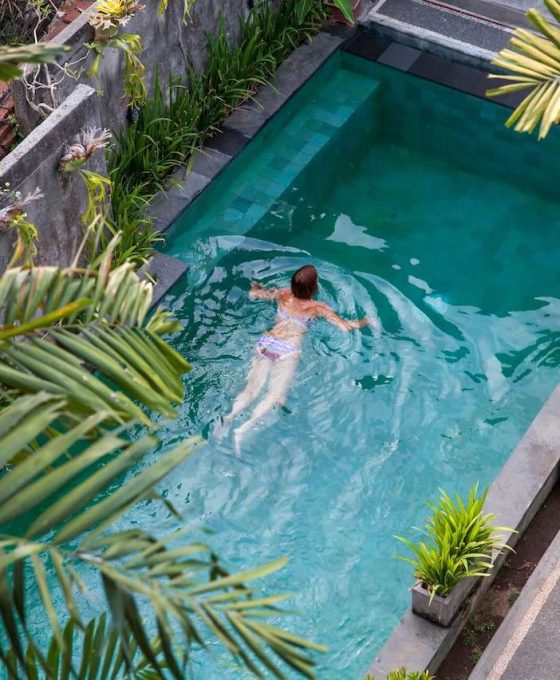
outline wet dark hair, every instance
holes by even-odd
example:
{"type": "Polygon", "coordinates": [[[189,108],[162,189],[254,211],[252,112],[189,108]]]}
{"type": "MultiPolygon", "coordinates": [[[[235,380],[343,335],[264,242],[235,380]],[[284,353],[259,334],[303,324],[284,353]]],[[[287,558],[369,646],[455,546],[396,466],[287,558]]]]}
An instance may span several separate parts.
{"type": "Polygon", "coordinates": [[[318,292],[318,274],[316,268],[312,265],[305,265],[296,271],[293,275],[291,281],[291,291],[294,296],[300,299],[310,299],[318,292]]]}

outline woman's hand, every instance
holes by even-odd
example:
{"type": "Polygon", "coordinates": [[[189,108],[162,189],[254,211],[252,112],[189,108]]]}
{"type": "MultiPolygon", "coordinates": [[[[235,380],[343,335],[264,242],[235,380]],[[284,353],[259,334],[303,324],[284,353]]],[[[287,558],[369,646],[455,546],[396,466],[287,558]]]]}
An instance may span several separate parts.
{"type": "Polygon", "coordinates": [[[270,300],[275,299],[278,295],[280,289],[265,289],[260,283],[256,282],[252,282],[249,295],[251,299],[265,299],[270,300]]]}
{"type": "Polygon", "coordinates": [[[368,326],[375,327],[379,325],[377,321],[374,318],[365,316],[367,317],[358,320],[348,321],[352,329],[361,329],[368,326]]]}

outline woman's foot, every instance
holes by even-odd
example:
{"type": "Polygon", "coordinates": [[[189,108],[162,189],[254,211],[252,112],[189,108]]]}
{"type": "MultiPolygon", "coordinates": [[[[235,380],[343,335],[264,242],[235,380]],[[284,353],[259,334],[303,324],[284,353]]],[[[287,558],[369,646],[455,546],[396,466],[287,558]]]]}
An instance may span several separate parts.
{"type": "Polygon", "coordinates": [[[231,416],[227,416],[223,418],[218,418],[214,426],[213,433],[213,437],[218,441],[223,440],[229,433],[229,432],[233,418],[231,416]]]}
{"type": "Polygon", "coordinates": [[[244,436],[247,431],[251,427],[252,423],[248,421],[242,425],[234,430],[233,435],[234,444],[234,448],[236,455],[241,456],[241,447],[244,436]]]}

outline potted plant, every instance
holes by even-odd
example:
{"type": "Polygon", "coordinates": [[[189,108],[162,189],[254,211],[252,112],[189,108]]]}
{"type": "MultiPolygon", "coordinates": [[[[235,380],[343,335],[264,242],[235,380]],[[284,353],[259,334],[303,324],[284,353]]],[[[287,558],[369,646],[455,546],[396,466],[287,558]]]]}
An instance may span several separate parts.
{"type": "Polygon", "coordinates": [[[412,608],[415,613],[445,627],[451,624],[466,598],[480,579],[489,575],[495,556],[504,549],[512,549],[497,537],[497,532],[512,532],[508,528],[494,526],[495,515],[483,512],[487,493],[478,494],[478,483],[470,489],[467,501],[463,501],[458,493],[454,499],[441,490],[438,505],[428,504],[432,514],[426,523],[423,532],[425,539],[416,543],[401,537],[395,537],[412,550],[414,557],[398,557],[413,565],[416,582],[412,589],[412,608]]]}
{"type": "MultiPolygon", "coordinates": [[[[428,671],[418,671],[410,672],[404,667],[391,671],[386,675],[386,680],[436,680],[428,671]]],[[[363,680],[375,680],[374,676],[369,675],[363,680]]]]}

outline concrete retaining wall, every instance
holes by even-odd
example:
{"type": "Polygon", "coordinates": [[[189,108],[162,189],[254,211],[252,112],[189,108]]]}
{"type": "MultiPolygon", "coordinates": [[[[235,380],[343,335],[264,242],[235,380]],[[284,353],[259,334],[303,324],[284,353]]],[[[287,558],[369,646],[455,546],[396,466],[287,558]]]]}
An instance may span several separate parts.
{"type": "MultiPolygon", "coordinates": [[[[37,263],[65,265],[70,264],[82,239],[83,225],[80,218],[87,206],[87,190],[78,172],[66,173],[59,172],[58,165],[66,144],[86,126],[99,126],[98,98],[93,88],[80,84],[50,117],[29,134],[13,152],[0,162],[0,187],[9,182],[11,191],[20,191],[24,196],[31,193],[38,187],[45,197],[27,207],[28,219],[38,227],[39,237],[37,263]]],[[[15,240],[14,233],[0,233],[0,271],[4,270],[11,257],[15,240]]],[[[102,174],[107,174],[103,152],[97,151],[88,162],[86,167],[102,174]]]]}
{"type": "MultiPolygon", "coordinates": [[[[94,39],[94,32],[87,19],[95,9],[94,4],[55,37],[50,43],[70,46],[70,51],[59,58],[59,64],[74,64],[73,69],[79,77],[64,77],[54,91],[41,90],[35,103],[44,102],[55,109],[48,119],[36,112],[28,103],[23,83],[15,80],[11,85],[20,126],[29,136],[0,163],[0,186],[9,181],[13,190],[19,190],[25,195],[38,187],[45,195],[44,199],[29,206],[28,216],[37,226],[40,234],[38,262],[65,265],[71,262],[83,232],[81,217],[85,209],[87,195],[78,173],[62,174],[56,169],[65,143],[70,143],[77,132],[86,127],[106,127],[116,132],[126,124],[127,102],[123,94],[124,59],[121,52],[109,47],[102,57],[98,77],[90,78],[87,74],[93,60],[93,53],[83,46],[94,39]]],[[[185,81],[189,64],[200,70],[207,60],[207,34],[216,34],[222,21],[231,43],[240,40],[240,20],[249,14],[248,0],[196,0],[187,24],[183,20],[184,0],[169,0],[166,12],[159,12],[159,0],[145,0],[145,9],[130,21],[122,31],[141,35],[143,46],[142,60],[146,68],[145,80],[149,94],[153,91],[156,79],[165,84],[169,78],[185,81]]],[[[13,234],[0,234],[0,272],[10,259],[14,240],[13,234]]],[[[97,152],[90,163],[97,172],[107,174],[102,152],[97,152]]],[[[59,78],[61,69],[49,64],[48,73],[52,81],[59,78]]]]}
{"type": "MultiPolygon", "coordinates": [[[[161,83],[166,84],[170,76],[185,81],[189,63],[198,69],[203,67],[207,58],[206,33],[216,34],[221,20],[231,41],[238,42],[240,35],[240,18],[248,16],[248,0],[197,0],[192,9],[190,21],[183,22],[184,0],[169,0],[167,10],[159,12],[159,0],[145,0],[145,9],[129,21],[122,32],[140,35],[144,49],[141,59],[146,69],[144,80],[150,93],[158,76],[161,83]]],[[[54,38],[51,44],[65,44],[72,50],[59,58],[59,64],[74,64],[73,70],[82,72],[77,80],[70,77],[64,78],[54,93],[54,99],[49,91],[42,90],[37,101],[57,106],[68,97],[79,83],[87,84],[96,89],[101,96],[101,123],[114,131],[120,129],[126,122],[127,102],[123,94],[123,82],[124,60],[122,53],[114,48],[107,48],[102,56],[98,76],[92,79],[87,75],[94,57],[93,52],[84,47],[84,43],[94,41],[94,32],[88,21],[89,15],[96,10],[94,4],[54,38]]],[[[16,81],[12,86],[17,117],[23,130],[28,132],[43,120],[40,114],[33,110],[27,102],[24,84],[16,81]]],[[[51,79],[56,80],[60,75],[60,69],[52,65],[48,67],[51,79]]]]}

